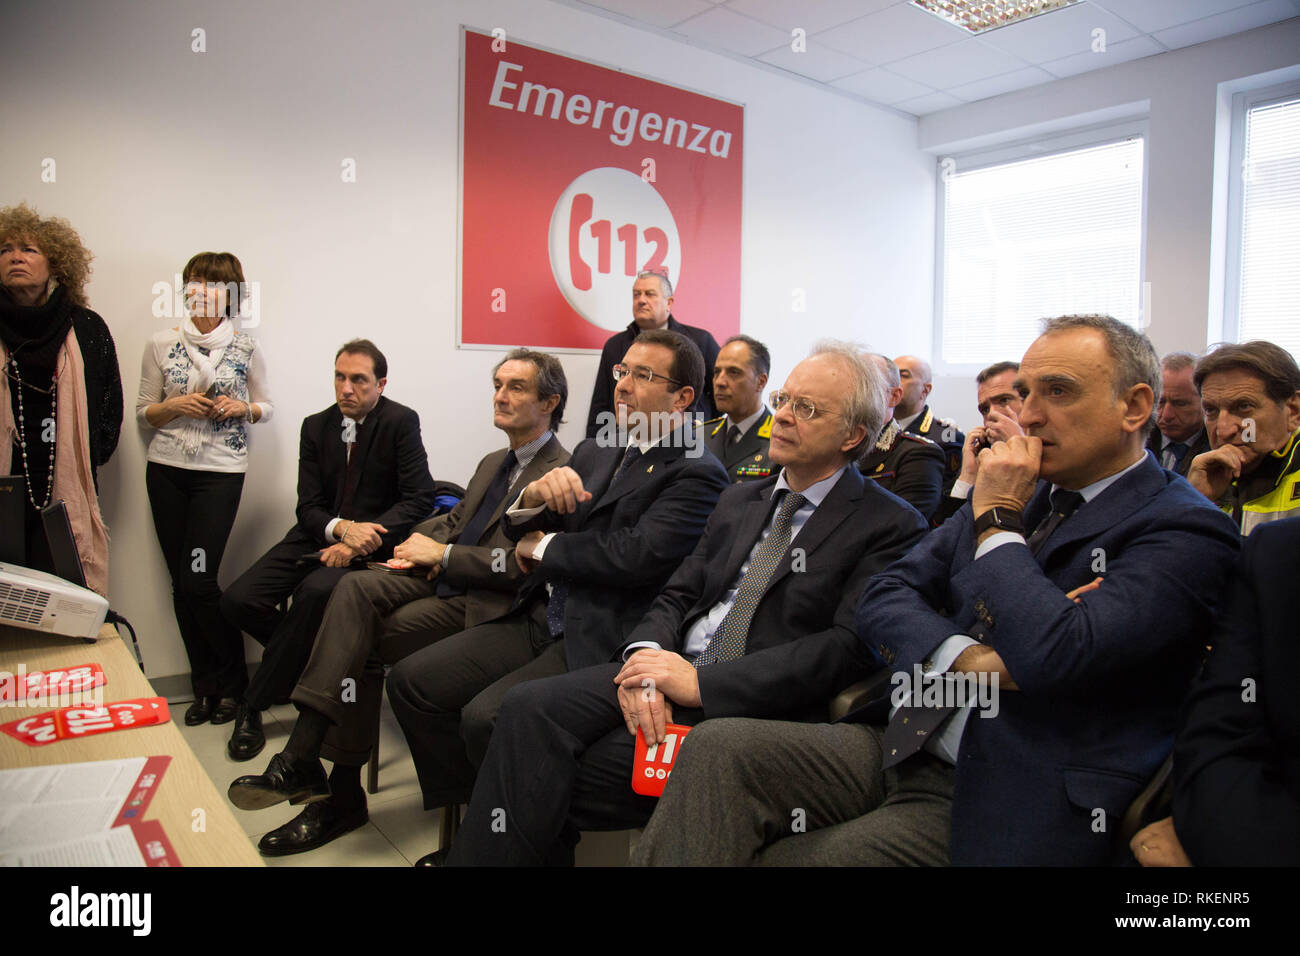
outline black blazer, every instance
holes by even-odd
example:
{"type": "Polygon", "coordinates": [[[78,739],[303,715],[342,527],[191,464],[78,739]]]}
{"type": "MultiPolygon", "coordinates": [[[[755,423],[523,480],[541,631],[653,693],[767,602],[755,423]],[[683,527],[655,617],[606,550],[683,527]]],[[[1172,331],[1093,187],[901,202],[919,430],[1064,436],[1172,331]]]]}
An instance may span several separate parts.
{"type": "Polygon", "coordinates": [[[568,584],[564,630],[568,670],[608,662],[623,644],[680,563],[693,550],[720,495],[729,482],[719,461],[700,445],[698,457],[688,457],[682,447],[653,446],[610,488],[611,480],[623,456],[623,448],[601,446],[591,438],[578,444],[569,463],[593,497],[573,514],[561,516],[548,509],[518,525],[506,517],[506,532],[514,541],[530,530],[561,532],[547,546],[539,571],[529,576],[521,588],[516,606],[530,605],[546,582],[568,584]]]}
{"type": "MultiPolygon", "coordinates": [[[[849,466],[794,539],[756,608],[742,659],[708,665],[698,670],[704,718],[733,716],[825,720],[830,697],[878,666],[855,635],[854,610],[868,579],[906,553],[924,534],[928,524],[914,508],[849,466]]],[[[663,649],[682,652],[689,630],[724,597],[769,521],[773,505],[771,496],[779,475],[731,487],[722,495],[701,541],[669,581],[629,640],[657,642],[663,649]]]]}
{"type": "Polygon", "coordinates": [[[913,505],[927,519],[932,518],[940,506],[944,483],[945,458],[942,449],[930,440],[910,432],[899,431],[888,450],[882,450],[872,443],[860,460],[859,467],[866,477],[875,481],[882,487],[913,505]]]}
{"type": "MultiPolygon", "coordinates": [[[[382,545],[371,557],[379,561],[391,555],[392,548],[406,538],[414,524],[429,514],[434,504],[434,482],[430,475],[417,412],[382,396],[359,428],[353,454],[360,456],[355,466],[360,468],[353,499],[353,519],[376,522],[387,528],[382,545]]],[[[324,534],[326,525],[339,514],[347,466],[347,454],[343,439],[343,415],[335,404],[303,420],[300,436],[297,518],[299,531],[315,541],[327,543],[324,534]]]]}
{"type": "MultiPolygon", "coordinates": [[[[620,362],[641,331],[633,321],[627,328],[610,337],[604,344],[593,389],[587,424],[586,438],[595,438],[599,428],[597,418],[601,412],[614,412],[614,382],[612,376],[612,367],[620,362]]],[[[712,374],[720,346],[708,330],[679,323],[670,313],[666,329],[686,336],[694,342],[700,350],[704,360],[704,380],[702,394],[698,395],[692,407],[693,412],[705,419],[713,419],[716,413],[713,401],[712,374]]]]}
{"type": "MultiPolygon", "coordinates": [[[[1210,450],[1210,446],[1206,430],[1203,426],[1192,438],[1188,443],[1188,450],[1174,471],[1185,478],[1193,458],[1210,450]]],[[[1163,437],[1159,429],[1152,427],[1146,447],[1151,450],[1158,464],[1162,463],[1161,458],[1161,449],[1163,442],[1163,437]]]]}
{"type": "Polygon", "coordinates": [[[1300,698],[1294,691],[1293,676],[1300,672],[1300,644],[1294,590],[1300,569],[1300,517],[1263,524],[1246,537],[1233,593],[1213,632],[1213,650],[1204,671],[1190,693],[1175,751],[1174,823],[1180,841],[1194,864],[1216,866],[1300,865],[1300,698]]]}

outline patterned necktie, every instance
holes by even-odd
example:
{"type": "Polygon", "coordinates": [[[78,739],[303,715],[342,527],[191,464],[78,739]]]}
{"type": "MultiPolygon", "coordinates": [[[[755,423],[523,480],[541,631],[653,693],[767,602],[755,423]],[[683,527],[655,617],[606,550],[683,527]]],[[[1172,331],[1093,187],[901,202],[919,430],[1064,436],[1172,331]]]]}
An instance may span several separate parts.
{"type": "MultiPolygon", "coordinates": [[[[921,749],[930,735],[952,714],[958,709],[954,706],[926,706],[917,702],[920,689],[915,687],[912,693],[890,719],[884,738],[884,769],[889,769],[921,749]]],[[[1039,522],[1038,526],[1027,542],[1031,553],[1036,556],[1056,529],[1082,505],[1084,498],[1077,492],[1058,488],[1051,495],[1052,512],[1039,522]]],[[[956,695],[942,694],[942,700],[954,700],[956,695]]],[[[935,680],[948,680],[943,676],[936,676],[935,680]]]]}
{"type": "MultiPolygon", "coordinates": [[[[509,490],[509,476],[518,461],[514,451],[510,449],[501,464],[478,507],[460,532],[455,538],[453,543],[471,546],[478,544],[493,515],[503,502],[509,490]]],[[[464,594],[464,589],[451,585],[444,576],[440,576],[436,591],[437,596],[445,598],[464,594]]]]}
{"type": "Polygon", "coordinates": [[[739,659],[744,655],[748,630],[755,612],[772,576],[790,545],[792,520],[795,513],[807,500],[803,495],[787,491],[777,508],[770,533],[763,540],[740,582],[734,602],[702,653],[693,662],[695,667],[739,659]]]}
{"type": "Polygon", "coordinates": [[[610,482],[611,487],[642,454],[640,447],[636,445],[629,445],[623,457],[610,482]]]}
{"type": "Polygon", "coordinates": [[[1050,500],[1052,508],[1050,515],[1040,521],[1037,527],[1027,542],[1031,552],[1035,557],[1044,546],[1051,535],[1063,521],[1075,512],[1084,502],[1083,496],[1077,492],[1059,488],[1051,493],[1050,500]]]}
{"type": "Polygon", "coordinates": [[[1176,470],[1187,452],[1189,447],[1186,443],[1180,442],[1172,442],[1163,450],[1163,467],[1169,470],[1176,470]]]}
{"type": "MultiPolygon", "coordinates": [[[[559,637],[564,631],[564,613],[568,590],[567,582],[558,582],[552,586],[547,606],[546,619],[549,633],[553,637],[559,637]]],[[[619,465],[611,478],[610,487],[614,485],[618,480],[642,454],[638,445],[629,445],[619,465]]]]}

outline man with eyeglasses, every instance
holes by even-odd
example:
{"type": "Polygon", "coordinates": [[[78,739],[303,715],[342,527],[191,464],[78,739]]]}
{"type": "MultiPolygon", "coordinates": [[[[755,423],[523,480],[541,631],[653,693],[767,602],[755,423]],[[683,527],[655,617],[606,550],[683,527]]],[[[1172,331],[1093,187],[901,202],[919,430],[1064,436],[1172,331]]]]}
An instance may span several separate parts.
{"type": "Polygon", "coordinates": [[[611,375],[612,366],[620,362],[642,332],[662,329],[678,333],[690,339],[701,352],[706,372],[702,389],[696,391],[693,411],[699,418],[712,419],[716,413],[713,398],[713,388],[710,374],[719,353],[719,344],[708,330],[680,323],[671,313],[674,300],[673,286],[668,277],[661,272],[643,271],[637,275],[632,288],[632,305],[633,321],[623,330],[610,337],[604,344],[593,389],[586,431],[586,438],[595,438],[603,424],[615,418],[614,380],[611,375]]]}
{"type": "Polygon", "coordinates": [[[893,671],[890,707],[867,707],[832,725],[746,720],[707,722],[688,737],[632,862],[656,865],[1101,865],[1122,861],[1128,850],[1119,838],[1122,815],[1170,751],[1179,707],[1199,663],[1240,546],[1233,523],[1148,455],[1144,446],[1160,385],[1157,355],[1145,335],[1108,316],[1083,315],[1052,318],[1025,354],[1014,384],[1023,401],[1017,434],[982,451],[970,508],[964,508],[904,557],[869,582],[858,605],[857,630],[865,648],[893,671]],[[806,809],[798,827],[790,826],[793,808],[806,809]]]}
{"type": "Polygon", "coordinates": [[[750,716],[823,721],[831,697],[873,668],[852,630],[855,601],[870,577],[904,554],[924,535],[925,522],[913,508],[868,480],[853,466],[861,444],[880,429],[886,415],[879,373],[849,344],[822,342],[769,398],[774,414],[770,453],[781,474],[733,486],[722,495],[704,536],[609,662],[516,687],[507,694],[463,824],[452,846],[448,863],[527,865],[571,863],[573,848],[582,829],[615,829],[643,824],[654,809],[654,799],[636,795],[631,786],[635,733],[663,745],[668,721],[691,726],[715,717],[750,716]]]}
{"type": "Polygon", "coordinates": [[[619,427],[577,446],[567,466],[556,468],[526,485],[503,515],[503,531],[516,543],[515,558],[528,574],[507,614],[412,653],[392,668],[387,683],[389,699],[412,751],[427,810],[467,801],[504,693],[517,684],[607,661],[625,641],[682,560],[693,550],[728,479],[718,460],[702,448],[687,413],[704,380],[704,361],[692,341],[667,329],[641,333],[617,367],[614,393],[619,427]]]}

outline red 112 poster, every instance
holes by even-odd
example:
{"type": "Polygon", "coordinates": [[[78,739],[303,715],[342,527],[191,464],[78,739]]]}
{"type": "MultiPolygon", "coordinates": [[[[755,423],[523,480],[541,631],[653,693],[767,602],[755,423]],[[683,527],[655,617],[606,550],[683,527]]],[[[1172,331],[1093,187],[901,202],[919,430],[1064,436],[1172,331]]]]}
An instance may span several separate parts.
{"type": "Polygon", "coordinates": [[[646,269],[666,274],[674,285],[674,316],[684,323],[709,329],[719,341],[739,330],[742,169],[744,108],[732,103],[521,44],[510,38],[464,29],[462,65],[460,345],[471,347],[528,346],[553,350],[599,349],[610,335],[631,323],[631,289],[636,273],[646,269]]]}

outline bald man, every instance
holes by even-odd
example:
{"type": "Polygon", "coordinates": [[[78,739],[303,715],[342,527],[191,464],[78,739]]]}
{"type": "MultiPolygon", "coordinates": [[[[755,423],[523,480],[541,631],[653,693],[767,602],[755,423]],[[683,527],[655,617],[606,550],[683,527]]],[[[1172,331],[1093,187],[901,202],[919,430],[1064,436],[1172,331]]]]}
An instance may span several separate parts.
{"type": "Polygon", "coordinates": [[[914,355],[903,355],[893,360],[899,371],[902,397],[894,412],[894,418],[905,432],[916,434],[929,439],[940,446],[945,460],[942,493],[947,496],[961,470],[963,445],[965,437],[952,420],[937,418],[925,402],[932,389],[932,371],[928,362],[914,355]]]}
{"type": "Polygon", "coordinates": [[[933,519],[941,501],[945,462],[943,449],[935,442],[920,435],[905,431],[893,414],[901,400],[902,391],[900,371],[893,361],[883,355],[868,353],[882,373],[885,385],[884,397],[887,410],[886,423],[873,443],[869,445],[859,461],[859,467],[864,475],[914,506],[929,521],[933,519]]]}

